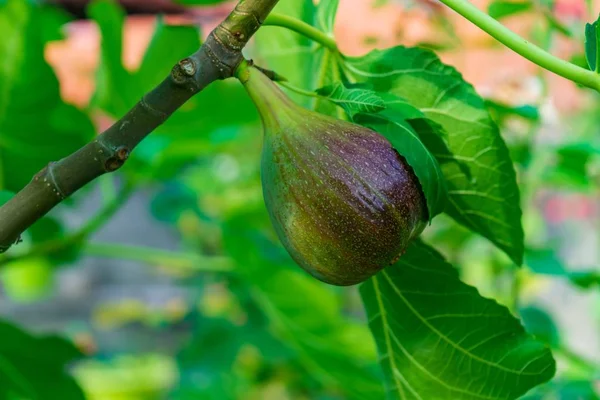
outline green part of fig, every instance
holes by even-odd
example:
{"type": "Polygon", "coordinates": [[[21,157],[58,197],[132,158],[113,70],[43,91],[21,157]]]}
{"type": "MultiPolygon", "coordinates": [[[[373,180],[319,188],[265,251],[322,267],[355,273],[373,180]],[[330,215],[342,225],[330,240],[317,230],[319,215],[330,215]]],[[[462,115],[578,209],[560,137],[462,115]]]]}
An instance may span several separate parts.
{"type": "Polygon", "coordinates": [[[397,260],[404,252],[410,241],[422,232],[428,219],[426,203],[417,178],[407,163],[384,137],[370,129],[313,112],[296,105],[267,77],[254,67],[246,67],[238,75],[257,107],[262,118],[265,130],[261,169],[264,198],[271,220],[280,239],[294,260],[311,275],[327,283],[342,286],[360,283],[397,260]]]}

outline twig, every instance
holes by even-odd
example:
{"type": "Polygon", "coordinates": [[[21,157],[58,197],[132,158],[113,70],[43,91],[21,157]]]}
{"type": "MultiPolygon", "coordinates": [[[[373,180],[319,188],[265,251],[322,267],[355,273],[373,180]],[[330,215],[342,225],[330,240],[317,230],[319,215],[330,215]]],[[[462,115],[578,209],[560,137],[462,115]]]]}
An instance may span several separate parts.
{"type": "Polygon", "coordinates": [[[300,34],[320,44],[334,52],[338,51],[336,40],[318,29],[298,19],[288,16],[276,13],[271,13],[266,19],[264,23],[265,26],[275,26],[284,27],[300,34]]]}
{"type": "Polygon", "coordinates": [[[587,87],[600,91],[600,78],[593,72],[556,57],[518,35],[476,7],[467,0],[439,0],[444,4],[474,24],[504,45],[530,61],[551,72],[587,87]]]}
{"type": "Polygon", "coordinates": [[[233,270],[233,262],[230,258],[223,256],[204,256],[191,252],[179,252],[139,246],[113,243],[106,243],[92,242],[86,244],[82,250],[85,255],[90,256],[106,258],[115,258],[141,262],[146,264],[176,268],[183,268],[196,271],[215,272],[228,272],[233,270]]]}
{"type": "Polygon", "coordinates": [[[197,52],[176,64],[167,78],[153,90],[145,95],[125,116],[91,142],[66,158],[50,164],[33,177],[32,181],[0,208],[0,253],[4,252],[19,240],[21,233],[63,200],[96,178],[106,173],[115,171],[123,165],[134,148],[150,133],[191,97],[216,80],[225,79],[233,76],[233,72],[243,58],[241,51],[251,37],[258,29],[279,0],[241,0],[230,15],[213,31],[197,52]]]}

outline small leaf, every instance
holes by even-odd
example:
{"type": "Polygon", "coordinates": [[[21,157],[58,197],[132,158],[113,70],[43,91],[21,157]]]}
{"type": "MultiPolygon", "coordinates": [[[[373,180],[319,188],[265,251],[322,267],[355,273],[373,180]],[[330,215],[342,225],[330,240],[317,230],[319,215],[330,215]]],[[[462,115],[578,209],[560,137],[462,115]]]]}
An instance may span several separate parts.
{"type": "Polygon", "coordinates": [[[163,222],[176,223],[184,211],[191,210],[198,211],[198,197],[196,193],[188,187],[176,181],[172,183],[168,183],[163,190],[158,193],[151,201],[151,211],[153,216],[158,220],[163,222]]]}
{"type": "Polygon", "coordinates": [[[349,80],[369,83],[377,92],[392,94],[407,100],[410,104],[417,108],[429,119],[440,125],[447,136],[441,138],[438,131],[422,125],[418,129],[425,128],[425,132],[419,131],[421,139],[438,160],[448,186],[448,204],[444,211],[461,224],[484,236],[509,255],[516,264],[521,265],[524,248],[524,236],[521,221],[520,200],[515,171],[506,145],[490,116],[483,100],[455,69],[442,63],[432,51],[416,48],[399,47],[383,50],[377,50],[358,58],[345,57],[346,69],[349,80]]]}
{"type": "Polygon", "coordinates": [[[488,13],[492,18],[499,19],[509,16],[514,15],[528,11],[533,8],[533,3],[530,1],[522,1],[516,2],[512,1],[496,0],[491,3],[488,7],[488,13]]]}
{"type": "Polygon", "coordinates": [[[535,122],[540,121],[540,115],[539,110],[536,106],[530,105],[512,106],[501,103],[493,100],[487,99],[485,102],[486,106],[494,113],[496,118],[501,120],[506,117],[513,116],[517,116],[530,121],[535,122]]]}
{"type": "Polygon", "coordinates": [[[316,20],[318,28],[328,34],[332,35],[334,28],[335,19],[339,3],[339,0],[320,0],[317,9],[316,20]]]}
{"type": "Polygon", "coordinates": [[[543,249],[527,248],[525,255],[525,261],[528,267],[534,272],[540,274],[557,276],[561,276],[565,274],[565,269],[562,263],[556,255],[554,249],[543,249]]]}
{"type": "Polygon", "coordinates": [[[589,190],[595,190],[594,181],[590,179],[591,173],[590,165],[599,160],[600,160],[600,148],[589,142],[575,142],[559,147],[556,151],[555,159],[556,161],[554,166],[544,171],[543,178],[544,183],[549,186],[565,187],[572,189],[584,191],[589,190]]]}
{"type": "Polygon", "coordinates": [[[72,377],[68,375],[66,368],[67,364],[83,356],[81,352],[70,342],[55,336],[47,336],[35,337],[7,322],[0,320],[0,336],[2,340],[0,344],[0,398],[5,399],[8,393],[17,393],[17,398],[38,399],[54,398],[64,400],[84,400],[84,394],[72,377]]]}
{"type": "Polygon", "coordinates": [[[315,91],[320,95],[326,97],[331,101],[344,109],[348,115],[352,116],[359,113],[376,113],[386,108],[382,98],[375,91],[358,88],[346,88],[343,84],[338,82],[332,85],[321,88],[315,91]]]}
{"type": "Polygon", "coordinates": [[[591,24],[586,24],[585,31],[585,51],[586,57],[589,67],[591,71],[598,71],[597,63],[599,54],[598,48],[600,45],[600,38],[599,19],[591,24]]]}
{"type": "Polygon", "coordinates": [[[588,289],[594,287],[600,287],[600,272],[597,270],[590,270],[588,271],[574,271],[569,273],[568,276],[572,283],[583,289],[588,289]]]}
{"type": "Polygon", "coordinates": [[[431,248],[416,241],[396,264],[387,268],[361,286],[360,290],[377,344],[384,373],[388,398],[455,400],[497,399],[501,400],[516,399],[533,387],[549,380],[555,374],[555,363],[548,348],[528,335],[518,321],[507,309],[494,301],[481,297],[476,290],[460,281],[456,270],[431,248]]]}
{"type": "Polygon", "coordinates": [[[383,113],[374,115],[360,114],[356,116],[355,121],[376,131],[388,139],[393,146],[412,168],[420,183],[426,199],[430,220],[436,215],[442,212],[445,206],[447,198],[447,191],[444,178],[438,163],[434,156],[427,149],[411,125],[399,115],[385,109],[383,113]]]}

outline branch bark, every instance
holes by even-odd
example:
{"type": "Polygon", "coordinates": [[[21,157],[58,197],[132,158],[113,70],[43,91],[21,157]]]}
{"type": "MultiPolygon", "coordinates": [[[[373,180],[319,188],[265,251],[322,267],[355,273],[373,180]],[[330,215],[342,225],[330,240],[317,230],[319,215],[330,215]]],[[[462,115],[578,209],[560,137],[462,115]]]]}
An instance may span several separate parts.
{"type": "Polygon", "coordinates": [[[243,59],[241,51],[251,37],[261,25],[278,0],[241,0],[226,19],[212,31],[205,42],[196,53],[182,60],[174,66],[169,76],[154,89],[145,95],[126,115],[84,147],[60,161],[49,163],[44,169],[34,176],[31,182],[0,208],[0,254],[19,241],[21,233],[63,200],[99,176],[119,169],[125,162],[134,148],[148,135],[189,99],[214,81],[232,77],[236,67],[243,59]]]}

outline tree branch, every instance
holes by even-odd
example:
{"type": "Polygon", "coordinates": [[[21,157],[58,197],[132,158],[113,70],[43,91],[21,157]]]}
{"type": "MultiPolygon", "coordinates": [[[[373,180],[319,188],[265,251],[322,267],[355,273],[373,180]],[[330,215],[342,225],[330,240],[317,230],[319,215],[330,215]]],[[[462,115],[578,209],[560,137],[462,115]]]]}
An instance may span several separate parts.
{"type": "Polygon", "coordinates": [[[241,51],[251,37],[258,29],[279,0],[241,0],[230,15],[213,31],[197,52],[176,64],[167,78],[154,89],[148,93],[122,118],[88,144],[69,156],[57,162],[52,162],[33,177],[32,181],[0,208],[0,253],[4,252],[19,240],[21,233],[63,200],[96,178],[106,173],[115,171],[123,165],[135,147],[184,103],[214,81],[231,77],[235,69],[243,58],[241,51]]]}

